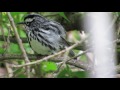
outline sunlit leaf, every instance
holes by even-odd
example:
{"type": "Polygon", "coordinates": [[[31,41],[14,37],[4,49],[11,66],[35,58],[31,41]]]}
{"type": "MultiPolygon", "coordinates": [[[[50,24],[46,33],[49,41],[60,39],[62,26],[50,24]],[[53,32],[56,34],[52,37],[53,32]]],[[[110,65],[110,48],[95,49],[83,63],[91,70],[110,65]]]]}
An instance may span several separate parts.
{"type": "Polygon", "coordinates": [[[6,12],[2,12],[2,15],[6,15],[6,12]]]}
{"type": "Polygon", "coordinates": [[[51,62],[43,62],[42,65],[42,70],[46,72],[53,71],[57,70],[57,65],[55,63],[51,62]]]}
{"type": "Polygon", "coordinates": [[[21,51],[18,44],[11,43],[8,49],[8,53],[16,54],[17,53],[21,54],[21,51]]]}

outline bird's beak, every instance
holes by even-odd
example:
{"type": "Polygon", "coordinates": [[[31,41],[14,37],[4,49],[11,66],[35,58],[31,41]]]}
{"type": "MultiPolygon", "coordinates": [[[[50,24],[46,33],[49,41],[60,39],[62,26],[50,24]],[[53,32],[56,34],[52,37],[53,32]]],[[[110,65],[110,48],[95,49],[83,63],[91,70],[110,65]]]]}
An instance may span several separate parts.
{"type": "Polygon", "coordinates": [[[16,23],[19,24],[25,24],[25,22],[18,22],[20,23],[16,23]]]}

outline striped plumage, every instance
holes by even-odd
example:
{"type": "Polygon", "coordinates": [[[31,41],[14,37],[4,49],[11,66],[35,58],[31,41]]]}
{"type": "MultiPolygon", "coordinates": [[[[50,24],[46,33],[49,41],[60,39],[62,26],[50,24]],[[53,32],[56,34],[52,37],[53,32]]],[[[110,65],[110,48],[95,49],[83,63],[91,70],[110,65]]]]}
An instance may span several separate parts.
{"type": "MultiPolygon", "coordinates": [[[[24,19],[24,22],[20,23],[25,25],[26,32],[28,39],[28,41],[30,45],[33,50],[34,51],[39,54],[44,55],[49,55],[57,52],[69,46],[65,39],[66,37],[66,32],[62,25],[60,23],[53,21],[47,19],[37,14],[29,14],[31,15],[27,15],[24,19]]],[[[74,56],[74,54],[71,50],[70,52],[70,56],[74,56]]]]}

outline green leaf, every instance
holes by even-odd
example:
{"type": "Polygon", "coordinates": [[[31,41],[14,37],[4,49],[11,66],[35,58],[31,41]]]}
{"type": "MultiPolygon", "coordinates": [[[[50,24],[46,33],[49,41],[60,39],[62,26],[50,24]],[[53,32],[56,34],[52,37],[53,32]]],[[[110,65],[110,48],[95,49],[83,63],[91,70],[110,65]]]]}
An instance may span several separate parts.
{"type": "Polygon", "coordinates": [[[119,16],[120,14],[120,12],[116,12],[118,13],[119,16]]]}
{"type": "Polygon", "coordinates": [[[24,47],[27,53],[32,54],[34,53],[32,49],[28,43],[26,43],[25,42],[24,47]]]}
{"type": "Polygon", "coordinates": [[[19,74],[16,78],[27,78],[27,76],[23,74],[19,74]]]}
{"type": "Polygon", "coordinates": [[[6,15],[6,12],[2,12],[2,15],[6,15]]]}
{"type": "Polygon", "coordinates": [[[85,78],[87,74],[86,73],[85,71],[72,71],[68,65],[67,66],[67,67],[62,70],[61,71],[58,75],[57,78],[85,78]]]}
{"type": "Polygon", "coordinates": [[[6,22],[7,24],[8,20],[9,20],[7,15],[6,12],[2,12],[2,21],[6,22]]]}
{"type": "Polygon", "coordinates": [[[64,12],[59,12],[60,17],[61,16],[69,22],[71,21],[65,16],[64,12]]]}
{"type": "Polygon", "coordinates": [[[57,78],[72,78],[72,72],[67,64],[67,67],[62,70],[61,71],[58,75],[57,78]]]}
{"type": "Polygon", "coordinates": [[[77,39],[75,40],[80,40],[80,36],[77,30],[73,31],[72,32],[73,36],[77,39]]]}
{"type": "Polygon", "coordinates": [[[22,54],[21,50],[20,49],[18,44],[11,43],[8,49],[8,53],[12,54],[16,54],[17,53],[22,54]]]}
{"type": "Polygon", "coordinates": [[[4,43],[5,42],[0,41],[0,54],[3,54],[4,52],[4,48],[2,48],[4,43]]]}
{"type": "Polygon", "coordinates": [[[26,38],[26,34],[23,30],[19,29],[19,33],[20,37],[26,38]]]}
{"type": "Polygon", "coordinates": [[[84,71],[76,71],[78,72],[73,72],[73,73],[72,77],[75,78],[86,78],[87,73],[84,71]]]}
{"type": "Polygon", "coordinates": [[[41,68],[43,72],[49,72],[57,70],[57,65],[53,62],[42,62],[42,68],[41,68]]]}
{"type": "Polygon", "coordinates": [[[11,14],[14,19],[15,23],[21,22],[20,21],[24,18],[22,17],[28,13],[26,12],[11,12],[11,14]]]}

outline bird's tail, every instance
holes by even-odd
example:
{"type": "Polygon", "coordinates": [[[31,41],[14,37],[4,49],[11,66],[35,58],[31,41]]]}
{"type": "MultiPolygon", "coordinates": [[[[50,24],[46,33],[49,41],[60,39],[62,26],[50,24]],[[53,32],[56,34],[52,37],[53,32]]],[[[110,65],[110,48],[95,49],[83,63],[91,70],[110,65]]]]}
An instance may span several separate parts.
{"type": "MultiPolygon", "coordinates": [[[[62,37],[61,36],[62,42],[63,43],[68,47],[70,46],[68,42],[62,37]]],[[[75,55],[75,54],[71,49],[69,52],[69,56],[72,57],[76,56],[75,55]]]]}

